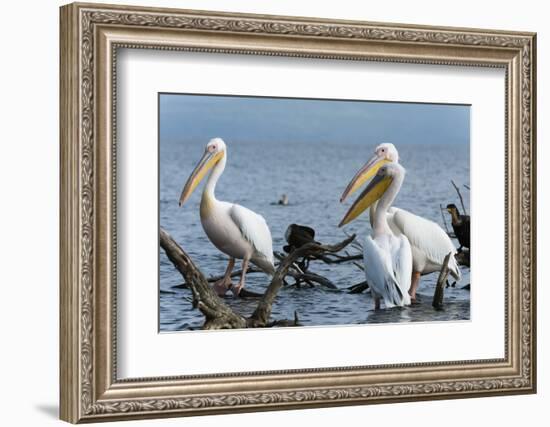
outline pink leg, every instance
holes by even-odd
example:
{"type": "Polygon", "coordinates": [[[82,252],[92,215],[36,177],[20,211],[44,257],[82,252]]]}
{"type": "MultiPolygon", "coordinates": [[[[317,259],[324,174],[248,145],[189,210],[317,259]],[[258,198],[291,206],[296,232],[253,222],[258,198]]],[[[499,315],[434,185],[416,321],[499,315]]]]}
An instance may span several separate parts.
{"type": "Polygon", "coordinates": [[[411,279],[411,285],[409,290],[409,294],[411,297],[411,302],[415,302],[416,300],[416,291],[419,285],[421,275],[420,272],[415,272],[413,271],[411,279]]]}
{"type": "Polygon", "coordinates": [[[231,284],[231,280],[230,276],[235,264],[235,258],[231,257],[230,259],[223,278],[214,283],[213,287],[218,296],[224,296],[227,290],[231,284]]]}
{"type": "Polygon", "coordinates": [[[238,296],[242,288],[244,287],[245,283],[245,278],[248,267],[249,260],[248,256],[243,259],[242,266],[242,271],[241,278],[239,283],[233,290],[234,296],[238,296]]]}

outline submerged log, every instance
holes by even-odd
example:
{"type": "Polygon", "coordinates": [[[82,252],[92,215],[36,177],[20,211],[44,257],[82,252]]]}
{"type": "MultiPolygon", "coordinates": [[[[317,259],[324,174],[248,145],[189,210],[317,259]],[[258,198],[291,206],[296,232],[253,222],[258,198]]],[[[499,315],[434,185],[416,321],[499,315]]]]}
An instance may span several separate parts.
{"type": "Polygon", "coordinates": [[[311,272],[304,272],[304,273],[296,275],[296,277],[292,276],[297,280],[298,287],[301,281],[308,283],[312,288],[316,284],[325,287],[329,289],[338,290],[338,288],[333,282],[321,275],[311,272]]]}
{"type": "Polygon", "coordinates": [[[443,263],[437,282],[436,287],[434,294],[432,305],[436,310],[443,310],[443,301],[445,284],[450,271],[448,265],[450,258],[454,254],[450,251],[446,256],[443,263]]]}
{"type": "Polygon", "coordinates": [[[353,285],[349,287],[348,288],[350,294],[355,294],[360,293],[364,291],[369,288],[369,285],[367,281],[364,281],[357,284],[353,285]]]}

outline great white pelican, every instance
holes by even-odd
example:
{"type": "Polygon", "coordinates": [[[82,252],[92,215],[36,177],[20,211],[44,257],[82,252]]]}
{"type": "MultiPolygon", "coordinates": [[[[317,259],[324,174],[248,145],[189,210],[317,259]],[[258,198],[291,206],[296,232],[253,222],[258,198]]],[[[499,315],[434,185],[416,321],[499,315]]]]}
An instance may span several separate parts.
{"type": "MultiPolygon", "coordinates": [[[[388,210],[388,224],[395,235],[405,235],[411,244],[413,260],[413,270],[409,292],[413,301],[416,299],[416,293],[420,280],[420,276],[441,270],[445,257],[450,251],[453,255],[449,261],[450,273],[457,281],[461,279],[461,273],[455,258],[456,249],[449,237],[441,227],[436,223],[403,209],[393,207],[388,210]]],[[[379,169],[385,165],[391,163],[399,164],[399,153],[392,143],[384,143],[377,146],[373,157],[358,171],[345,190],[340,200],[342,202],[376,174],[379,169]]],[[[370,210],[371,225],[373,225],[373,218],[377,209],[377,204],[373,203],[370,210]]]]}
{"type": "Polygon", "coordinates": [[[189,177],[183,189],[179,202],[180,207],[188,200],[194,190],[207,174],[211,170],[203,190],[200,206],[200,217],[203,228],[210,241],[222,252],[229,256],[229,262],[223,278],[213,286],[219,295],[224,295],[231,286],[231,280],[230,276],[235,264],[235,259],[242,259],[242,273],[238,284],[232,291],[237,296],[245,284],[245,275],[250,261],[269,275],[275,272],[271,233],[265,219],[260,215],[238,204],[217,200],[215,196],[216,185],[225,168],[227,160],[227,146],[221,138],[214,138],[207,143],[203,156],[189,177]]]}
{"type": "Polygon", "coordinates": [[[396,163],[389,163],[380,167],[370,183],[350,208],[338,226],[343,226],[359,216],[365,210],[378,201],[378,206],[374,214],[373,221],[372,234],[366,237],[364,245],[364,258],[366,279],[374,299],[375,309],[379,309],[381,299],[383,299],[386,307],[402,306],[409,305],[411,301],[408,292],[411,283],[412,265],[412,258],[411,247],[408,240],[403,234],[395,235],[390,228],[387,219],[387,212],[400,189],[404,179],[405,171],[403,167],[396,163]]]}

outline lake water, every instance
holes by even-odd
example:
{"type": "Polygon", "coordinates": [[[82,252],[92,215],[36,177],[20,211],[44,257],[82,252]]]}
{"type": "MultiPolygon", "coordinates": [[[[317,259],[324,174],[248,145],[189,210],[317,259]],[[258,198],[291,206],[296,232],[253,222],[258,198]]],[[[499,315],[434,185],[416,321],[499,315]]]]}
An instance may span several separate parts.
{"type": "MultiPolygon", "coordinates": [[[[341,193],[355,173],[371,156],[376,144],[357,141],[333,143],[282,142],[275,144],[227,141],[228,149],[228,162],[224,173],[218,183],[216,194],[218,199],[241,204],[264,216],[271,230],[274,251],[282,251],[285,230],[290,223],[308,225],[316,230],[316,240],[325,243],[335,243],[347,237],[337,225],[359,192],[343,204],[338,203],[341,193]],[[282,194],[288,194],[289,206],[274,205],[282,194]]],[[[374,311],[370,293],[351,294],[345,289],[364,280],[364,273],[350,263],[330,266],[319,262],[312,262],[309,269],[329,278],[340,290],[330,290],[320,287],[282,287],[273,308],[272,319],[293,319],[295,310],[303,326],[395,322],[465,320],[470,318],[470,291],[461,288],[470,283],[469,269],[462,267],[463,279],[456,287],[445,289],[445,310],[436,312],[431,306],[437,273],[422,277],[418,294],[421,303],[405,308],[374,311]]],[[[192,141],[162,140],[160,150],[160,224],[187,252],[207,276],[224,274],[228,258],[211,244],[203,231],[199,217],[199,205],[203,185],[199,186],[184,207],[178,208],[178,199],[186,179],[202,155],[206,140],[192,141]]],[[[469,191],[461,185],[469,185],[469,147],[463,144],[429,145],[396,143],[400,156],[400,163],[408,170],[404,184],[394,204],[443,225],[439,206],[453,203],[461,207],[450,179],[459,184],[469,212],[469,191]]],[[[174,288],[184,280],[160,249],[160,331],[199,329],[203,322],[203,315],[191,306],[190,290],[174,288]]],[[[364,214],[344,228],[346,232],[356,233],[361,243],[370,231],[368,213],[364,214]]],[[[224,299],[234,310],[246,316],[255,309],[258,300],[228,297],[224,299]]],[[[270,280],[263,273],[247,275],[246,289],[262,293],[270,280]]],[[[450,219],[446,213],[447,224],[450,228],[450,219]]]]}

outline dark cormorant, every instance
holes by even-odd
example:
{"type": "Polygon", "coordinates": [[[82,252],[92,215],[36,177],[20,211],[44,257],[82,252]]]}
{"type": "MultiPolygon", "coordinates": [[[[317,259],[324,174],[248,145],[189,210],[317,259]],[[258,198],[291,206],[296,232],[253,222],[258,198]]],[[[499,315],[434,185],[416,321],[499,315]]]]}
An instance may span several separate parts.
{"type": "Polygon", "coordinates": [[[449,204],[447,207],[447,211],[451,214],[452,222],[452,226],[455,234],[461,246],[458,250],[460,252],[463,247],[470,249],[470,215],[461,215],[459,212],[457,207],[453,204],[449,204]]]}
{"type": "Polygon", "coordinates": [[[295,224],[291,224],[287,229],[285,233],[285,238],[289,244],[283,247],[285,252],[289,253],[298,248],[308,243],[315,242],[315,231],[311,227],[295,224]]]}

